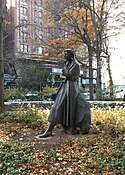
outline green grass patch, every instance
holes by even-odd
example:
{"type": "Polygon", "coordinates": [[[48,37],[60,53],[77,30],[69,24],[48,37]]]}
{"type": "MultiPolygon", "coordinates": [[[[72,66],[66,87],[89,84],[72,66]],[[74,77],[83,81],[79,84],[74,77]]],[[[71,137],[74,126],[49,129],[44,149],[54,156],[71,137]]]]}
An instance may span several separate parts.
{"type": "Polygon", "coordinates": [[[16,143],[13,145],[14,144],[2,143],[0,147],[0,174],[3,175],[5,174],[8,175],[26,174],[31,171],[31,166],[33,159],[33,154],[31,146],[27,144],[23,145],[23,144],[16,143]]]}

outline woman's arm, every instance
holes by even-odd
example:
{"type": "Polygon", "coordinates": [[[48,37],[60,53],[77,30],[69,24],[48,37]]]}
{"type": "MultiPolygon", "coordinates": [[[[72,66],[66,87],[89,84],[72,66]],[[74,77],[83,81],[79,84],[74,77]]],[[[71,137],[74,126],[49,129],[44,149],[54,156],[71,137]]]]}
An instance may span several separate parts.
{"type": "Polygon", "coordinates": [[[78,77],[80,73],[80,69],[79,64],[75,63],[72,67],[68,69],[69,68],[65,66],[63,70],[63,74],[66,78],[67,79],[71,79],[78,78],[78,77]]]}

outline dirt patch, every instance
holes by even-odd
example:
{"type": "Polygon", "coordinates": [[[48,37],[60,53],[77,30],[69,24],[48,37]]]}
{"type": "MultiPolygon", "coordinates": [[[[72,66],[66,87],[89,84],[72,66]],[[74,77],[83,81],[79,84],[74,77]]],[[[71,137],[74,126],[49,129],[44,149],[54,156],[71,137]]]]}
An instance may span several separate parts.
{"type": "Polygon", "coordinates": [[[50,137],[40,140],[41,141],[36,140],[35,136],[42,133],[40,129],[31,129],[27,128],[29,129],[18,130],[18,132],[16,132],[16,134],[11,135],[10,138],[11,140],[16,141],[22,142],[25,143],[31,143],[33,144],[35,149],[40,150],[44,150],[55,149],[59,147],[60,145],[78,138],[82,137],[86,137],[92,135],[91,131],[88,135],[79,135],[81,134],[74,135],[68,134],[70,133],[66,134],[63,130],[62,127],[55,127],[53,131],[53,135],[50,137]]]}

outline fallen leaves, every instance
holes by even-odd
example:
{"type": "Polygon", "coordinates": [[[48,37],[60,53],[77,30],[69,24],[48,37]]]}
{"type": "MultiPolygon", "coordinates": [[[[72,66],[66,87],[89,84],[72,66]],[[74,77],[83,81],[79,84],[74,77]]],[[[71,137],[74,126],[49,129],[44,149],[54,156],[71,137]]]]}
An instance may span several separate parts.
{"type": "Polygon", "coordinates": [[[1,131],[0,129],[1,148],[0,153],[1,157],[0,168],[5,170],[1,173],[4,174],[12,172],[16,170],[23,174],[30,175],[40,174],[51,175],[78,175],[89,175],[87,174],[96,175],[104,174],[107,175],[112,175],[116,174],[125,175],[125,135],[124,131],[125,127],[125,122],[124,118],[125,114],[125,108],[122,109],[113,109],[109,110],[99,109],[92,109],[92,130],[99,130],[96,134],[91,133],[87,135],[79,135],[73,136],[60,133],[60,127],[56,128],[57,133],[50,139],[44,141],[38,142],[34,140],[34,135],[37,131],[36,129],[26,128],[22,124],[8,123],[10,122],[0,124],[1,131]],[[21,166],[20,167],[16,164],[14,164],[15,160],[19,161],[21,166]],[[9,160],[8,164],[3,162],[3,159],[6,163],[5,159],[9,160]],[[7,144],[9,147],[5,147],[6,142],[7,144]],[[25,146],[28,142],[29,146],[25,146]],[[16,138],[16,140],[13,139],[16,138]]]}

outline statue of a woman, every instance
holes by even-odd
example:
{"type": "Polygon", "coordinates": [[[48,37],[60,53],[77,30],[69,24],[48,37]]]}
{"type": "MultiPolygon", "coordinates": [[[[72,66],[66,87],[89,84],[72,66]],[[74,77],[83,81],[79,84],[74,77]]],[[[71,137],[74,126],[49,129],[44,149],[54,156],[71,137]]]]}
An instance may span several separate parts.
{"type": "Polygon", "coordinates": [[[76,130],[79,126],[81,134],[86,134],[88,133],[90,128],[91,122],[90,108],[88,103],[83,97],[79,91],[78,80],[80,72],[80,66],[78,62],[75,58],[75,56],[74,52],[70,49],[66,49],[64,52],[64,58],[66,59],[66,63],[63,69],[62,74],[65,78],[62,82],[57,94],[57,96],[49,114],[48,119],[49,122],[48,127],[44,134],[36,136],[36,139],[45,138],[51,136],[52,136],[52,131],[54,127],[57,123],[62,125],[65,131],[70,128],[70,130],[72,134],[76,134],[76,130]]]}

